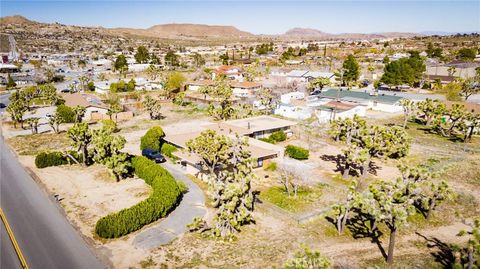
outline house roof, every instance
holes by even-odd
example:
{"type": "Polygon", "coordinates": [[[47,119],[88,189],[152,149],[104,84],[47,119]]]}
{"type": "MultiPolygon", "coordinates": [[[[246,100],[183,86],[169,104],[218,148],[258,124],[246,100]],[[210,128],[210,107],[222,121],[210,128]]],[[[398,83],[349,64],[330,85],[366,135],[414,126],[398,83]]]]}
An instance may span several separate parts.
{"type": "Polygon", "coordinates": [[[293,70],[287,73],[288,78],[289,77],[301,77],[308,73],[310,71],[304,70],[293,70]]]}
{"type": "Polygon", "coordinates": [[[212,86],[216,83],[212,80],[196,80],[198,81],[193,81],[187,82],[187,85],[200,86],[212,86]]]}
{"type": "Polygon", "coordinates": [[[303,75],[305,77],[309,77],[316,78],[323,77],[330,78],[334,76],[334,73],[328,72],[310,71],[303,75]]]}
{"type": "Polygon", "coordinates": [[[248,130],[251,133],[262,131],[282,128],[291,126],[296,125],[296,122],[291,121],[277,118],[269,116],[258,116],[254,117],[242,119],[232,120],[225,122],[227,125],[234,126],[248,130]]]}
{"type": "Polygon", "coordinates": [[[65,105],[71,107],[79,106],[88,107],[94,107],[108,109],[108,106],[102,102],[96,97],[91,95],[80,93],[76,92],[78,93],[74,93],[70,94],[69,93],[60,95],[62,96],[62,97],[65,101],[65,105]]]}
{"type": "Polygon", "coordinates": [[[255,82],[245,81],[240,82],[238,81],[232,81],[230,84],[231,87],[234,88],[238,88],[249,89],[261,87],[261,84],[255,82]]]}
{"type": "Polygon", "coordinates": [[[336,99],[337,97],[345,101],[349,101],[357,103],[361,103],[367,101],[376,101],[379,103],[390,104],[394,104],[400,101],[403,97],[398,96],[381,94],[379,95],[370,95],[369,93],[365,92],[353,91],[345,90],[329,89],[329,90],[322,92],[319,97],[322,98],[336,99]]]}
{"type": "MultiPolygon", "coordinates": [[[[281,147],[275,146],[279,149],[274,149],[267,143],[260,141],[254,141],[254,139],[247,137],[248,143],[249,144],[247,148],[253,158],[262,158],[272,156],[278,154],[282,149],[281,147]],[[263,143],[267,145],[263,145],[263,143]]],[[[189,133],[172,135],[166,135],[164,138],[165,141],[183,149],[186,149],[186,144],[189,140],[194,139],[200,135],[200,132],[193,132],[189,133]]],[[[178,154],[174,154],[177,156],[185,159],[190,162],[195,163],[199,163],[200,159],[196,154],[185,151],[179,151],[178,154]]],[[[235,134],[223,134],[232,139],[235,138],[235,134]]]]}
{"type": "Polygon", "coordinates": [[[223,66],[219,66],[214,72],[218,74],[236,74],[241,72],[242,71],[241,68],[235,66],[221,65],[223,66]]]}
{"type": "Polygon", "coordinates": [[[341,111],[348,111],[360,105],[353,103],[349,102],[335,101],[331,101],[327,103],[318,107],[319,109],[324,110],[328,110],[328,111],[332,110],[341,111]]]}

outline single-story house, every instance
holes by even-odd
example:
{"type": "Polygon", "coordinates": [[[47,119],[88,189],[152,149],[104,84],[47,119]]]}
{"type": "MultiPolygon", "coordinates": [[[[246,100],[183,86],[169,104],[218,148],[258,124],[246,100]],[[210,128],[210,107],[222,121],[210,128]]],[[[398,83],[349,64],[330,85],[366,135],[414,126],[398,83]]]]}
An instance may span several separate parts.
{"type": "Polygon", "coordinates": [[[212,79],[215,80],[216,76],[220,75],[224,75],[225,76],[229,79],[234,80],[239,80],[243,79],[243,72],[241,68],[233,66],[221,65],[223,66],[220,66],[212,72],[212,79]]]}
{"type": "Polygon", "coordinates": [[[255,117],[240,119],[226,121],[225,124],[228,126],[236,128],[239,130],[243,130],[244,135],[254,138],[260,138],[269,136],[272,133],[276,131],[282,130],[288,134],[286,135],[292,135],[291,126],[296,125],[296,122],[291,121],[269,116],[264,115],[255,117]]]}
{"type": "Polygon", "coordinates": [[[263,137],[277,130],[284,130],[290,134],[290,126],[296,123],[267,116],[262,116],[247,119],[236,120],[218,123],[199,123],[194,126],[173,126],[171,129],[168,125],[164,129],[166,135],[164,139],[166,142],[175,146],[180,149],[172,154],[181,160],[180,161],[186,172],[193,175],[197,175],[201,170],[201,159],[195,154],[188,151],[186,145],[187,141],[198,137],[202,131],[209,130],[214,130],[218,133],[233,139],[238,135],[247,137],[249,145],[247,149],[251,155],[257,162],[255,168],[264,166],[271,160],[277,158],[282,158],[284,150],[283,147],[264,142],[254,138],[263,137]]]}
{"type": "Polygon", "coordinates": [[[307,80],[305,81],[310,81],[317,78],[324,77],[329,79],[331,83],[335,83],[336,82],[336,78],[334,73],[330,72],[329,72],[310,71],[303,75],[303,77],[307,80]]]}
{"type": "Polygon", "coordinates": [[[329,101],[328,103],[321,105],[317,107],[315,113],[320,123],[325,123],[329,122],[333,120],[340,119],[352,118],[356,115],[363,117],[367,114],[366,113],[367,107],[363,105],[358,104],[349,102],[335,101],[329,101]]]}
{"type": "Polygon", "coordinates": [[[287,104],[281,103],[275,108],[274,113],[275,115],[279,115],[287,118],[299,120],[304,120],[309,118],[312,116],[313,110],[311,107],[305,106],[300,106],[291,104],[287,104]]]}
{"type": "Polygon", "coordinates": [[[305,94],[303,92],[295,91],[296,92],[292,92],[286,93],[281,95],[280,98],[281,103],[285,104],[289,104],[292,100],[301,100],[305,98],[305,94]]]}
{"type": "Polygon", "coordinates": [[[99,82],[94,82],[95,90],[95,92],[97,92],[101,94],[108,94],[110,91],[110,86],[112,83],[116,83],[118,81],[97,81],[99,82]]]}
{"type": "Polygon", "coordinates": [[[368,110],[369,109],[385,112],[393,113],[402,112],[404,108],[400,105],[400,101],[404,98],[394,95],[378,94],[374,94],[366,92],[345,90],[330,89],[322,92],[320,95],[317,95],[317,98],[325,103],[329,100],[335,100],[345,102],[349,102],[358,104],[366,106],[368,110]]]}
{"type": "Polygon", "coordinates": [[[289,82],[305,82],[306,80],[307,79],[303,76],[310,72],[306,70],[293,70],[286,74],[286,81],[289,82]]]}
{"type": "Polygon", "coordinates": [[[231,87],[234,95],[238,97],[245,97],[252,96],[254,91],[260,90],[262,86],[260,83],[245,81],[242,82],[238,81],[232,81],[230,84],[231,87]]]}
{"type": "Polygon", "coordinates": [[[186,83],[186,90],[197,91],[202,87],[213,86],[215,85],[215,82],[212,80],[199,80],[195,81],[191,81],[186,83]]]}
{"type": "Polygon", "coordinates": [[[104,115],[107,115],[108,110],[108,106],[102,102],[96,96],[83,93],[77,93],[69,93],[60,95],[65,101],[65,105],[71,107],[81,106],[86,108],[86,112],[83,119],[87,121],[92,120],[92,114],[97,113],[104,115]]]}

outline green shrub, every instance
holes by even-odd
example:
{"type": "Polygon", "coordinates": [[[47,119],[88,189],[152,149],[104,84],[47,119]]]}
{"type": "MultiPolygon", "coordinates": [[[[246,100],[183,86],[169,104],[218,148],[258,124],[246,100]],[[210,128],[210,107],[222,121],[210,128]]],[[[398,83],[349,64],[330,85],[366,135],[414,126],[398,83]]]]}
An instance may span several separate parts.
{"type": "Polygon", "coordinates": [[[177,185],[181,193],[184,194],[188,192],[188,188],[186,184],[182,181],[177,181],[177,185]]]}
{"type": "Polygon", "coordinates": [[[164,155],[169,157],[172,158],[174,157],[172,153],[178,150],[178,148],[172,145],[167,143],[163,143],[161,147],[161,153],[165,154],[164,155]]]}
{"type": "Polygon", "coordinates": [[[96,224],[95,230],[96,234],[103,238],[117,238],[135,231],[165,216],[176,207],[182,195],[181,191],[177,182],[169,172],[159,165],[152,161],[144,157],[138,156],[132,157],[132,166],[136,175],[141,178],[152,187],[153,191],[150,197],[143,201],[131,207],[106,216],[100,219],[96,224]]]}
{"type": "Polygon", "coordinates": [[[304,160],[309,158],[309,150],[305,149],[304,148],[292,145],[288,145],[285,150],[285,154],[290,157],[299,160],[304,160]]]}
{"type": "Polygon", "coordinates": [[[60,116],[63,120],[64,123],[74,123],[75,121],[75,113],[71,107],[62,104],[57,106],[57,110],[56,111],[60,116]]]}
{"type": "Polygon", "coordinates": [[[162,139],[165,135],[161,127],[160,126],[156,126],[149,129],[144,136],[141,137],[141,141],[140,148],[141,150],[146,149],[146,148],[156,150],[160,152],[162,139]]]}
{"type": "Polygon", "coordinates": [[[283,130],[279,130],[272,133],[269,137],[269,138],[274,140],[278,142],[281,142],[286,140],[287,139],[287,135],[283,130]]]}
{"type": "Polygon", "coordinates": [[[262,138],[259,138],[259,140],[269,143],[274,144],[276,144],[276,141],[270,137],[266,137],[262,138]]]}
{"type": "Polygon", "coordinates": [[[101,120],[102,128],[108,130],[113,133],[118,131],[117,124],[114,120],[108,119],[104,119],[106,120],[101,120]]]}
{"type": "Polygon", "coordinates": [[[271,162],[263,169],[266,171],[276,171],[277,169],[277,163],[275,162],[271,162]]]}
{"type": "Polygon", "coordinates": [[[64,153],[60,152],[56,151],[57,152],[43,152],[38,154],[35,159],[35,164],[37,168],[42,168],[67,164],[69,163],[67,159],[63,154],[64,153]]]}

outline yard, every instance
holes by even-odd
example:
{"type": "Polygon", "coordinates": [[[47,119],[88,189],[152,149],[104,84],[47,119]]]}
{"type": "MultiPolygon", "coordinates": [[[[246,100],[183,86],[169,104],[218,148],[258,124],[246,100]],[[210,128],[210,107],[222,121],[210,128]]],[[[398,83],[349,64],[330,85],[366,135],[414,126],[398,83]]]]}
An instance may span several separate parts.
{"type": "MultiPolygon", "coordinates": [[[[388,233],[385,227],[379,227],[383,234],[374,239],[362,235],[352,227],[342,236],[337,235],[336,227],[328,219],[332,205],[344,199],[352,178],[342,179],[339,170],[342,145],[327,138],[325,126],[300,125],[292,138],[278,144],[283,146],[290,144],[301,146],[310,150],[309,160],[301,161],[313,169],[308,184],[300,186],[296,197],[287,194],[280,180],[280,171],[255,170],[258,179],[253,183],[254,189],[259,191],[258,201],[254,213],[255,223],[243,227],[236,240],[227,242],[193,233],[184,234],[168,244],[148,251],[135,247],[134,239],[143,229],[118,239],[107,240],[96,237],[93,231],[96,221],[102,216],[130,206],[146,198],[151,190],[141,179],[135,178],[124,180],[117,183],[112,180],[103,166],[94,165],[86,168],[78,165],[53,167],[38,169],[34,167],[34,155],[45,150],[63,150],[71,147],[65,133],[55,134],[50,133],[12,137],[7,141],[19,155],[20,161],[37,175],[40,181],[51,194],[58,194],[68,219],[96,249],[99,255],[110,262],[114,268],[261,268],[280,267],[304,244],[320,251],[340,267],[359,268],[369,267],[386,268],[382,253],[388,246],[388,233]]],[[[421,164],[439,173],[439,177],[447,181],[458,193],[454,200],[442,204],[429,221],[419,214],[411,216],[409,226],[400,230],[395,256],[396,268],[443,268],[437,254],[442,250],[442,243],[460,243],[463,239],[456,236],[459,230],[469,228],[464,223],[470,222],[472,217],[480,215],[479,203],[480,191],[479,153],[462,151],[464,146],[422,131],[410,124],[408,131],[414,138],[411,154],[404,160],[412,164],[421,164]]],[[[127,141],[125,151],[138,155],[140,138],[149,127],[195,119],[200,120],[207,119],[203,111],[195,108],[164,105],[162,109],[165,116],[163,120],[151,121],[145,113],[119,125],[120,133],[127,141]]],[[[362,179],[362,185],[381,179],[392,181],[401,175],[396,167],[399,161],[374,159],[374,166],[367,178],[362,179]]],[[[207,193],[207,186],[199,180],[195,180],[202,190],[207,193]]],[[[479,146],[479,141],[475,140],[469,147],[476,150],[479,146]]],[[[213,212],[207,199],[208,215],[213,212]]],[[[383,123],[386,119],[379,119],[371,122],[383,123]]],[[[396,118],[388,121],[402,121],[396,118]]]]}

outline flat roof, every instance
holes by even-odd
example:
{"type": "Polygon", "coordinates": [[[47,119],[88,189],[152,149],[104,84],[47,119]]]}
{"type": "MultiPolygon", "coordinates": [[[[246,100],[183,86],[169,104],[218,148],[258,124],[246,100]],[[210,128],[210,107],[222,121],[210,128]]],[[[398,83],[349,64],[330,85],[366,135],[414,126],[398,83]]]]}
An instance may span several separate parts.
{"type": "Polygon", "coordinates": [[[371,100],[379,102],[379,103],[394,104],[404,98],[399,96],[381,94],[377,95],[370,95],[369,93],[356,91],[344,90],[330,89],[323,92],[318,97],[325,98],[333,99],[338,98],[345,100],[356,102],[360,102],[360,100],[366,100],[370,101],[371,100]]]}
{"type": "MultiPolygon", "coordinates": [[[[252,138],[246,137],[248,141],[248,145],[247,150],[251,153],[251,157],[258,159],[259,158],[269,157],[277,154],[283,150],[283,148],[262,141],[256,140],[252,138]]],[[[201,132],[191,132],[191,133],[172,135],[166,135],[164,138],[165,141],[183,149],[186,149],[186,144],[189,140],[194,139],[199,136],[201,132]]],[[[177,158],[178,157],[184,158],[196,164],[200,158],[196,154],[187,152],[176,154],[177,158]]],[[[226,136],[234,140],[235,135],[231,134],[226,136]]]]}
{"type": "Polygon", "coordinates": [[[296,125],[296,122],[292,121],[264,115],[260,116],[248,118],[233,120],[226,121],[225,124],[233,126],[247,130],[251,133],[268,130],[277,129],[283,128],[291,126],[296,125]]]}

